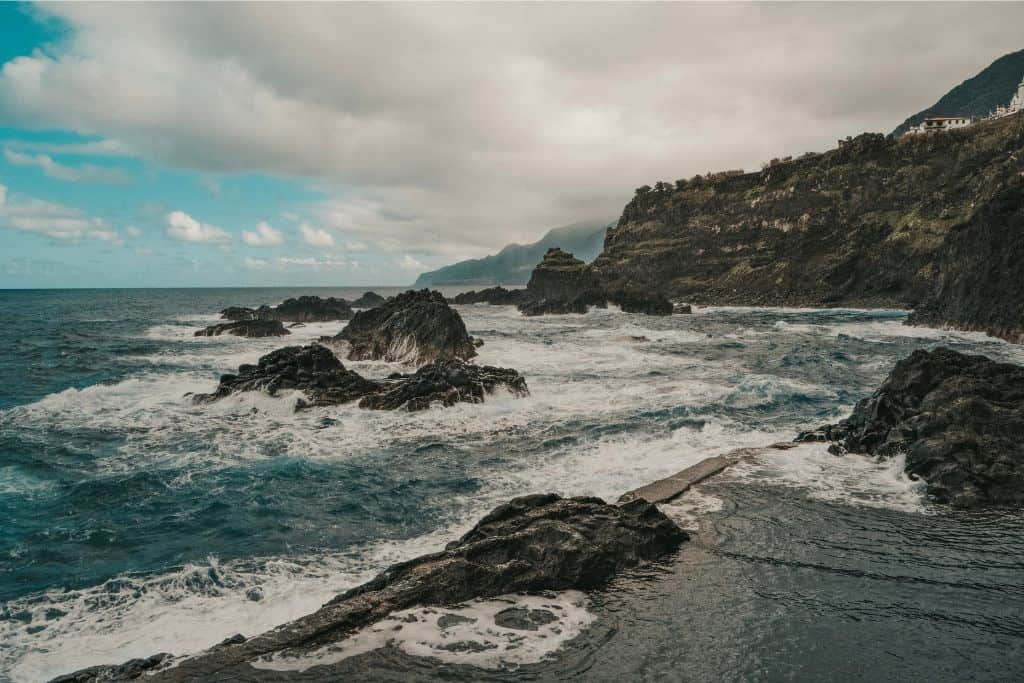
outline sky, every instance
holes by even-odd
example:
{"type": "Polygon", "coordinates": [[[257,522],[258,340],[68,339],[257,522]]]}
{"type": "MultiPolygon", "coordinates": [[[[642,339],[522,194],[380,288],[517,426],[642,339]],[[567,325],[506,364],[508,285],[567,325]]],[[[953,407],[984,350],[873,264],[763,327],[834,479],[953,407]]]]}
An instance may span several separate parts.
{"type": "Polygon", "coordinates": [[[551,227],[582,221],[616,220],[637,186],[725,169],[756,169],[769,158],[830,149],[838,139],[866,131],[887,132],[1002,55],[1023,48],[1023,4],[324,4],[172,4],[0,4],[0,287],[345,286],[409,284],[424,270],[493,252],[510,242],[533,242],[551,227]]]}

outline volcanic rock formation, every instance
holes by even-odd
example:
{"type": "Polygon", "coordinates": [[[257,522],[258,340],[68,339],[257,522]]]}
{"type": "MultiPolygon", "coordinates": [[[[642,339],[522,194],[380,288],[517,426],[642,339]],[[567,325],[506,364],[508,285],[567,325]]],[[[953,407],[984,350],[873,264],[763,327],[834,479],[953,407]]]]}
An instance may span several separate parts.
{"type": "Polygon", "coordinates": [[[919,350],[898,363],[874,395],[859,402],[848,419],[799,436],[797,441],[832,441],[830,451],[840,454],[850,451],[887,458],[906,453],[905,472],[926,480],[928,493],[937,501],[964,508],[1024,505],[1024,367],[992,361],[986,357],[965,355],[942,347],[931,351],[919,350]]]}

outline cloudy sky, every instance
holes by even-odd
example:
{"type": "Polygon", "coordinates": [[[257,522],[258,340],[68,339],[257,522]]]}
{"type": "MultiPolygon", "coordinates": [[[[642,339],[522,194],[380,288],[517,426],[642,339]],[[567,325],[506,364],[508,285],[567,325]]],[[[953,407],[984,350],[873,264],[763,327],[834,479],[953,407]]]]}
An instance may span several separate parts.
{"type": "Polygon", "coordinates": [[[615,219],[636,186],[727,168],[755,168],[771,157],[827,149],[849,133],[887,131],[1005,53],[1023,48],[1024,5],[814,4],[402,4],[73,4],[0,6],[0,287],[407,284],[423,269],[491,252],[507,243],[533,241],[551,227],[584,220],[615,219]]]}

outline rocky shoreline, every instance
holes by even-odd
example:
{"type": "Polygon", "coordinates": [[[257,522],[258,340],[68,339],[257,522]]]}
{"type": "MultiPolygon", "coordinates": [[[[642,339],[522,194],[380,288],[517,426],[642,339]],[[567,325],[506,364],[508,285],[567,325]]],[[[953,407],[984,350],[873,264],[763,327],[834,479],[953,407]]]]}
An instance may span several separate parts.
{"type": "Polygon", "coordinates": [[[797,441],[830,441],[830,451],[840,456],[848,452],[887,458],[905,455],[905,473],[926,482],[929,497],[959,508],[1024,507],[1024,367],[994,361],[982,356],[968,356],[943,347],[930,351],[919,350],[898,363],[878,391],[859,402],[849,418],[797,436],[797,441]]]}

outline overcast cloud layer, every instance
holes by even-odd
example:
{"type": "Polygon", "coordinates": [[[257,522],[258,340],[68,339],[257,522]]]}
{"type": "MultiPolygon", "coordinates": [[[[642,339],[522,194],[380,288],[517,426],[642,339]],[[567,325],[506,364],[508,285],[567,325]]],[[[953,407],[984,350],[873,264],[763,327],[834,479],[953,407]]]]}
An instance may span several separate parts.
{"type": "MultiPolygon", "coordinates": [[[[169,167],[217,173],[255,172],[308,179],[332,198],[308,209],[317,221],[301,230],[310,245],[350,241],[388,251],[475,256],[514,240],[533,240],[547,227],[598,217],[616,218],[635,186],[726,168],[754,168],[770,157],[828,148],[840,137],[868,130],[886,131],[1007,51],[1021,49],[1024,7],[1017,5],[593,5],[301,5],[152,4],[56,5],[45,8],[75,29],[66,42],[7,63],[0,74],[0,116],[16,126],[67,129],[103,137],[109,149],[134,154],[169,167]]],[[[224,232],[183,213],[167,217],[167,233],[176,239],[223,243],[224,232]]],[[[11,157],[65,175],[97,171],[56,167],[46,156],[11,157]]],[[[243,237],[248,245],[279,244],[281,234],[269,227],[243,237]]]]}

